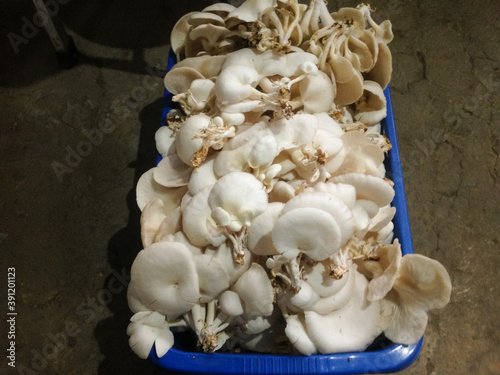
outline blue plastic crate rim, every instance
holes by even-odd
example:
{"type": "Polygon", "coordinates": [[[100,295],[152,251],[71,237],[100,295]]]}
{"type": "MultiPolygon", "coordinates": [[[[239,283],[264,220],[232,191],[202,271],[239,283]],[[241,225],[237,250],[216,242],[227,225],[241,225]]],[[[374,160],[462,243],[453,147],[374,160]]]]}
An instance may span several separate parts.
{"type": "MultiPolygon", "coordinates": [[[[419,355],[423,341],[423,337],[417,344],[411,345],[394,344],[386,340],[379,343],[378,347],[362,352],[304,356],[298,355],[277,355],[250,353],[217,353],[209,354],[183,350],[176,344],[161,358],[157,357],[154,346],[150,354],[149,359],[160,368],[168,371],[197,374],[348,374],[391,373],[398,372],[411,365],[419,355]]],[[[393,180],[394,184],[395,195],[392,204],[396,209],[396,214],[393,220],[395,237],[400,240],[403,255],[413,253],[413,248],[399,151],[395,126],[390,88],[387,87],[384,92],[387,100],[387,117],[382,123],[382,133],[390,140],[392,147],[385,162],[387,178],[393,180]]],[[[166,117],[172,106],[171,94],[165,90],[162,118],[165,126],[166,117]]],[[[167,68],[169,71],[175,63],[175,56],[171,51],[167,68]]]]}

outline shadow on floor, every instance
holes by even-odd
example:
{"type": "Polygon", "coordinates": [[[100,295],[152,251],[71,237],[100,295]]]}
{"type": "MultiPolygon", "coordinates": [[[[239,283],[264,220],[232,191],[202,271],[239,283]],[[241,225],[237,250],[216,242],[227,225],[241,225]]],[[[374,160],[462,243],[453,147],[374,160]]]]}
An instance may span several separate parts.
{"type": "MultiPolygon", "coordinates": [[[[110,240],[108,246],[108,261],[113,270],[106,279],[102,289],[109,290],[109,295],[114,295],[111,301],[107,306],[114,315],[99,322],[95,329],[94,334],[101,351],[106,357],[99,366],[99,375],[126,374],[137,374],[154,375],[165,374],[154,367],[149,361],[140,359],[130,350],[126,330],[132,313],[127,305],[126,287],[118,288],[128,283],[131,265],[137,254],[142,248],[140,233],[140,209],[136,206],[135,189],[129,192],[127,196],[127,205],[129,209],[129,219],[126,227],[119,230],[110,240]]],[[[163,97],[146,106],[140,113],[141,129],[137,159],[135,165],[134,187],[142,174],[155,165],[157,156],[154,135],[161,122],[161,114],[163,103],[163,97]]]]}

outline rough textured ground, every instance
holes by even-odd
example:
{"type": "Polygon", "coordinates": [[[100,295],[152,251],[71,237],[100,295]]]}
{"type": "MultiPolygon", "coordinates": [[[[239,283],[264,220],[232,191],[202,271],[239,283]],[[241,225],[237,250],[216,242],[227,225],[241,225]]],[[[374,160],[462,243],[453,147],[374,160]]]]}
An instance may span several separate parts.
{"type": "MultiPolygon", "coordinates": [[[[7,367],[5,354],[8,342],[5,318],[2,324],[0,373],[81,374],[160,374],[146,361],[139,360],[129,351],[125,331],[129,314],[125,297],[128,269],[140,247],[138,216],[133,190],[138,177],[155,163],[153,135],[161,116],[162,72],[166,65],[169,31],[182,13],[207,6],[212,1],[130,1],[71,0],[60,6],[59,15],[73,36],[82,58],[74,69],[60,71],[49,40],[42,30],[33,33],[15,54],[7,38],[9,31],[21,35],[25,17],[31,21],[35,10],[30,1],[0,1],[0,177],[0,201],[1,313],[5,317],[7,267],[16,267],[16,371],[7,367]],[[77,158],[73,155],[78,148],[88,156],[77,158]],[[105,130],[100,139],[95,129],[105,130]],[[90,133],[95,144],[86,142],[90,133]]],[[[498,288],[500,258],[498,230],[500,226],[499,134],[500,130],[500,5],[499,1],[459,0],[453,2],[389,0],[372,2],[378,19],[391,18],[395,36],[390,46],[393,54],[394,76],[391,85],[415,251],[441,261],[449,270],[454,288],[451,302],[444,310],[431,315],[421,355],[403,374],[500,374],[500,302],[498,288]]],[[[331,1],[331,8],[356,5],[355,1],[331,1]]]]}

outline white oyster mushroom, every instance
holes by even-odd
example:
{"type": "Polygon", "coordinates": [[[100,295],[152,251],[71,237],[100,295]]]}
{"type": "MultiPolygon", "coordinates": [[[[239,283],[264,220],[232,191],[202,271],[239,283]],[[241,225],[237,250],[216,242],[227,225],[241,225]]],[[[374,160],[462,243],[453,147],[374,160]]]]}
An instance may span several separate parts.
{"type": "Polygon", "coordinates": [[[326,261],[317,262],[313,264],[305,264],[303,272],[303,278],[307,279],[307,282],[319,297],[328,297],[337,293],[342,289],[343,289],[349,279],[350,273],[346,273],[342,278],[338,279],[331,276],[331,260],[327,259],[326,261]]]}
{"type": "Polygon", "coordinates": [[[304,317],[302,313],[297,315],[290,315],[286,317],[286,324],[285,333],[288,338],[290,342],[293,346],[300,354],[308,356],[317,353],[318,351],[315,345],[309,337],[305,328],[304,317]]]}
{"type": "Polygon", "coordinates": [[[240,264],[244,258],[244,243],[246,236],[246,228],[250,226],[253,219],[264,211],[268,203],[268,198],[266,193],[263,189],[262,183],[250,174],[242,172],[232,172],[222,177],[216,182],[211,190],[207,200],[212,213],[212,217],[219,226],[225,228],[227,236],[233,243],[235,260],[240,264]]]}
{"type": "Polygon", "coordinates": [[[297,209],[308,208],[315,208],[323,211],[329,214],[336,222],[341,231],[340,236],[340,246],[344,246],[353,233],[354,221],[352,214],[349,208],[341,199],[334,196],[332,194],[320,192],[305,192],[293,198],[284,206],[281,215],[284,215],[297,209]]]}
{"type": "Polygon", "coordinates": [[[253,219],[250,227],[248,231],[247,247],[254,255],[277,255],[279,254],[274,247],[272,237],[272,230],[280,214],[284,204],[279,202],[272,203],[269,203],[264,211],[253,219]]]}
{"type": "Polygon", "coordinates": [[[349,300],[343,307],[328,314],[323,315],[312,311],[305,311],[305,324],[308,335],[320,353],[325,354],[330,353],[353,352],[361,351],[365,350],[382,331],[378,324],[380,309],[379,302],[369,302],[366,298],[366,290],[369,283],[364,276],[358,272],[354,271],[355,284],[354,291],[349,300]]]}
{"type": "Polygon", "coordinates": [[[174,337],[172,332],[170,331],[168,322],[166,320],[165,316],[155,311],[140,311],[132,316],[126,334],[130,336],[129,341],[130,348],[142,359],[147,359],[153,346],[155,346],[156,356],[163,357],[174,344],[174,337]]]}
{"type": "Polygon", "coordinates": [[[401,248],[398,240],[396,239],[393,244],[379,247],[377,248],[373,257],[375,259],[357,260],[358,270],[370,280],[368,287],[367,299],[371,301],[376,300],[380,300],[386,296],[393,287],[399,272],[401,264],[402,256],[401,248]]]}
{"type": "Polygon", "coordinates": [[[354,207],[356,200],[356,190],[354,186],[348,184],[327,182],[326,183],[322,182],[315,185],[304,190],[305,193],[312,192],[322,192],[331,194],[340,199],[350,208],[354,207]]]}
{"type": "Polygon", "coordinates": [[[345,152],[345,156],[340,167],[336,170],[334,174],[339,175],[350,173],[358,173],[381,177],[379,167],[383,163],[384,157],[384,152],[382,148],[375,144],[363,133],[359,131],[350,131],[341,136],[345,152]]]}
{"type": "Polygon", "coordinates": [[[287,306],[291,311],[298,312],[306,310],[310,310],[312,306],[318,302],[320,298],[314,291],[311,287],[308,282],[302,281],[298,292],[293,291],[289,292],[286,300],[287,306]]]}
{"type": "Polygon", "coordinates": [[[349,184],[355,187],[356,191],[357,199],[366,199],[375,202],[379,207],[383,207],[389,205],[394,197],[395,192],[391,184],[390,184],[382,178],[358,173],[348,173],[330,178],[330,182],[349,184]]]}
{"type": "MultiPolygon", "coordinates": [[[[275,260],[279,263],[294,260],[301,252],[316,260],[323,260],[334,254],[339,249],[341,242],[341,230],[337,222],[329,213],[317,208],[305,207],[289,211],[279,217],[272,231],[273,244],[276,250],[282,255],[275,260]]],[[[268,267],[275,268],[269,258],[268,263],[268,267]]]]}
{"type": "Polygon", "coordinates": [[[299,90],[301,99],[303,103],[303,108],[306,113],[318,113],[327,112],[331,109],[335,95],[335,89],[329,77],[324,72],[320,71],[315,75],[309,75],[299,82],[299,90]]]}
{"type": "Polygon", "coordinates": [[[166,125],[155,133],[156,147],[162,158],[158,165],[145,173],[137,182],[137,201],[141,214],[141,236],[144,247],[134,262],[126,298],[134,314],[127,330],[131,348],[140,358],[147,358],[154,345],[159,358],[172,348],[174,329],[192,329],[198,338],[197,346],[206,353],[236,349],[279,353],[283,350],[304,355],[364,351],[381,332],[396,343],[411,344],[418,342],[427,324],[427,311],[442,307],[449,301],[451,289],[450,277],[440,263],[418,255],[402,255],[398,239],[393,244],[395,208],[390,206],[395,194],[392,182],[385,178],[384,157],[391,145],[380,132],[380,122],[387,114],[387,104],[383,90],[390,81],[392,57],[387,45],[393,38],[390,21],[375,23],[368,4],[329,13],[325,0],[310,0],[307,7],[298,0],[234,0],[232,4],[214,4],[183,16],[172,29],[171,45],[178,61],[164,78],[165,86],[180,107],[169,112],[166,125]]]}
{"type": "Polygon", "coordinates": [[[201,248],[196,246],[191,243],[187,237],[184,232],[179,229],[180,230],[174,233],[175,234],[170,234],[165,236],[161,239],[163,240],[157,242],[167,241],[180,243],[186,246],[194,256],[199,255],[204,253],[201,248]]]}
{"type": "Polygon", "coordinates": [[[177,154],[184,163],[189,166],[194,166],[195,160],[195,153],[203,147],[203,139],[201,136],[203,130],[209,127],[211,120],[211,118],[204,114],[198,114],[187,119],[182,125],[176,135],[174,142],[177,154]]]}
{"type": "MultiPolygon", "coordinates": [[[[354,292],[355,286],[356,288],[355,266],[351,265],[342,275],[341,279],[337,279],[331,275],[334,271],[330,270],[330,278],[332,278],[336,281],[331,286],[336,291],[330,295],[322,297],[307,309],[323,315],[328,314],[333,311],[343,308],[350,300],[354,292]],[[341,285],[334,285],[337,281],[341,285]]],[[[318,286],[314,285],[314,290],[318,290],[318,286]]],[[[311,285],[315,284],[307,282],[311,285]]]]}
{"type": "Polygon", "coordinates": [[[172,242],[162,242],[153,244],[139,253],[134,261],[131,270],[131,281],[129,285],[127,295],[130,308],[134,312],[149,310],[157,311],[171,319],[174,319],[190,310],[200,297],[197,274],[192,254],[184,244],[172,242]]]}
{"type": "Polygon", "coordinates": [[[248,112],[257,108],[263,110],[281,108],[284,103],[280,103],[279,99],[282,98],[282,90],[289,90],[293,84],[300,81],[307,76],[318,71],[308,68],[317,64],[317,59],[314,55],[301,51],[281,55],[275,51],[270,50],[260,54],[255,50],[246,48],[229,54],[215,83],[215,92],[220,110],[224,113],[248,112]],[[273,92],[263,93],[256,88],[263,77],[278,76],[284,77],[280,84],[276,86],[273,92]],[[293,79],[287,78],[297,76],[293,79]]]}
{"type": "Polygon", "coordinates": [[[356,260],[362,273],[370,280],[367,295],[368,299],[380,301],[381,309],[380,324],[386,336],[395,342],[408,345],[418,342],[424,332],[428,320],[427,311],[444,307],[449,301],[451,293],[451,283],[449,275],[446,270],[439,262],[417,254],[409,254],[402,256],[400,243],[396,239],[393,244],[378,247],[370,258],[356,260]]]}
{"type": "Polygon", "coordinates": [[[217,247],[225,242],[226,238],[221,228],[218,228],[217,224],[212,217],[212,211],[207,200],[212,189],[212,186],[207,186],[192,197],[185,205],[182,209],[182,227],[185,234],[192,244],[199,247],[204,247],[210,245],[217,247]]]}
{"type": "Polygon", "coordinates": [[[164,205],[162,200],[157,198],[150,201],[144,208],[141,214],[140,222],[141,224],[141,237],[143,246],[146,247],[150,245],[154,242],[156,236],[159,228],[166,216],[163,212],[163,207],[164,205]]]}
{"type": "Polygon", "coordinates": [[[188,185],[188,189],[190,193],[194,195],[196,194],[206,187],[215,184],[218,178],[215,174],[214,169],[214,161],[216,154],[207,157],[203,163],[199,167],[194,169],[190,177],[188,185]]]}
{"type": "Polygon", "coordinates": [[[241,21],[248,22],[253,22],[259,19],[264,11],[265,11],[269,8],[275,7],[277,0],[245,0],[241,5],[230,12],[227,17],[228,19],[235,18],[241,21]]]}
{"type": "Polygon", "coordinates": [[[207,303],[215,299],[225,290],[229,287],[230,277],[223,263],[218,259],[206,254],[202,254],[194,256],[194,261],[198,275],[200,294],[200,303],[207,303]]]}
{"type": "Polygon", "coordinates": [[[285,181],[279,180],[274,185],[272,189],[269,194],[269,202],[276,202],[285,203],[295,196],[295,188],[285,181]]]}
{"type": "Polygon", "coordinates": [[[273,307],[274,295],[273,288],[266,272],[263,267],[256,263],[252,263],[250,267],[236,282],[231,289],[232,291],[236,292],[242,301],[245,314],[249,319],[252,319],[259,316],[266,317],[271,315],[273,311],[273,307]]]}
{"type": "Polygon", "coordinates": [[[291,120],[285,118],[270,122],[268,126],[275,138],[277,143],[279,152],[311,142],[314,138],[318,125],[318,121],[316,117],[312,115],[304,113],[295,115],[291,120]]]}
{"type": "Polygon", "coordinates": [[[164,213],[167,214],[177,208],[187,190],[186,186],[178,187],[165,187],[156,182],[153,176],[154,172],[154,167],[146,172],[140,177],[136,187],[136,198],[139,209],[142,211],[147,204],[153,199],[157,198],[162,200],[164,205],[163,208],[164,213]]]}
{"type": "Polygon", "coordinates": [[[155,181],[161,185],[167,187],[178,187],[187,185],[194,168],[191,166],[185,164],[176,154],[172,155],[169,155],[163,158],[153,170],[153,176],[155,181]]]}
{"type": "Polygon", "coordinates": [[[176,95],[182,94],[188,91],[192,83],[197,80],[204,80],[205,78],[199,71],[191,67],[186,66],[182,66],[171,70],[165,75],[164,80],[164,84],[169,93],[176,95]]]}
{"type": "Polygon", "coordinates": [[[241,263],[236,262],[234,255],[234,249],[233,245],[230,241],[226,241],[216,248],[209,246],[205,248],[204,253],[209,255],[216,259],[224,265],[225,269],[229,276],[229,283],[231,287],[241,275],[250,267],[252,258],[252,253],[248,250],[244,248],[244,254],[241,263]]]}
{"type": "Polygon", "coordinates": [[[181,211],[179,206],[167,214],[164,213],[164,202],[160,199],[152,199],[148,205],[146,205],[141,215],[141,237],[144,248],[156,242],[162,242],[167,236],[172,235],[181,229],[181,211]]]}
{"type": "Polygon", "coordinates": [[[244,227],[250,226],[252,219],[264,211],[267,206],[267,194],[263,191],[261,182],[250,174],[242,172],[232,172],[220,178],[213,186],[208,197],[208,203],[212,211],[212,216],[218,224],[226,228],[232,232],[238,232],[244,227]]]}
{"type": "Polygon", "coordinates": [[[174,143],[175,137],[173,131],[167,126],[162,126],[155,132],[155,138],[156,148],[159,154],[164,158],[170,155],[175,154],[175,148],[174,143]]]}
{"type": "Polygon", "coordinates": [[[209,79],[195,79],[191,84],[187,90],[172,97],[172,100],[179,103],[185,114],[190,115],[198,114],[202,112],[208,112],[212,109],[210,103],[214,97],[214,82],[209,79]]]}
{"type": "Polygon", "coordinates": [[[207,55],[198,56],[187,58],[176,63],[171,69],[174,70],[183,67],[193,68],[197,71],[202,74],[202,76],[208,79],[215,79],[219,74],[226,57],[225,55],[213,56],[207,55]]]}
{"type": "Polygon", "coordinates": [[[368,126],[372,126],[378,123],[387,116],[387,112],[386,99],[382,88],[377,82],[366,80],[363,83],[363,88],[364,92],[362,96],[354,105],[354,119],[363,123],[368,126]]]}

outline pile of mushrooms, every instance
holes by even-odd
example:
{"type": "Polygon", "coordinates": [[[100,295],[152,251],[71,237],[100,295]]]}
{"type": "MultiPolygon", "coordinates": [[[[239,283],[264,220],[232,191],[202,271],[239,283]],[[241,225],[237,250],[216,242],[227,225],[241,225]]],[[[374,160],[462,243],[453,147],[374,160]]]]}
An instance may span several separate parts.
{"type": "Polygon", "coordinates": [[[141,177],[137,185],[137,201],[141,211],[141,232],[144,247],[133,263],[127,297],[133,316],[127,331],[131,348],[140,358],[147,358],[154,344],[157,355],[162,356],[174,345],[174,332],[190,330],[196,335],[198,349],[208,353],[219,350],[303,354],[363,351],[381,334],[396,343],[413,344],[424,334],[429,311],[446,306],[451,294],[450,276],[439,262],[414,253],[403,257],[399,241],[393,238],[393,183],[385,177],[384,158],[391,144],[380,132],[380,122],[386,115],[386,102],[383,91],[391,77],[391,53],[386,45],[392,40],[391,22],[375,23],[368,4],[329,13],[324,0],[311,0],[307,7],[296,0],[247,0],[237,7],[222,2],[183,16],[173,29],[171,44],[179,62],[165,76],[165,86],[179,106],[168,113],[168,125],[158,129],[155,138],[161,161],[141,177]]]}

